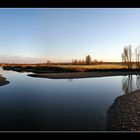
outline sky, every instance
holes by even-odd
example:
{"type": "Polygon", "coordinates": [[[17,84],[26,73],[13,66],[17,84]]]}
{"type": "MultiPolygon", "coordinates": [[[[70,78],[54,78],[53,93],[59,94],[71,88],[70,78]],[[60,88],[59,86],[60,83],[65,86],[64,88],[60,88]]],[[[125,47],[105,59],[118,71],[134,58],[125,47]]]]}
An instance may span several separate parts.
{"type": "Polygon", "coordinates": [[[74,59],[84,59],[87,54],[91,55],[91,58],[94,59],[113,62],[121,61],[121,55],[124,46],[131,44],[133,48],[137,47],[140,43],[140,8],[10,8],[1,8],[0,11],[0,63],[34,63],[47,62],[47,60],[54,62],[70,62],[74,59]]]}

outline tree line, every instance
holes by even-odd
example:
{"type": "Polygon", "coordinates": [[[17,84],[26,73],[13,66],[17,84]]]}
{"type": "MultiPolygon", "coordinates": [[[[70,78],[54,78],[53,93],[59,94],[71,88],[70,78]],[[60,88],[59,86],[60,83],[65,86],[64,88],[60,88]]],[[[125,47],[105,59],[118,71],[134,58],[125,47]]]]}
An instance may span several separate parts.
{"type": "Polygon", "coordinates": [[[132,50],[132,46],[130,45],[124,47],[121,57],[122,55],[122,60],[123,64],[127,65],[128,69],[137,68],[135,69],[140,69],[140,46],[136,47],[134,53],[132,50]]]}
{"type": "Polygon", "coordinates": [[[86,59],[79,60],[75,59],[76,60],[72,60],[72,64],[75,65],[89,65],[96,64],[100,64],[104,61],[100,60],[101,61],[95,60],[97,59],[92,60],[90,55],[88,55],[84,58],[86,59]]]}
{"type": "Polygon", "coordinates": [[[102,60],[98,61],[97,59],[92,60],[90,55],[87,55],[85,58],[85,59],[80,60],[82,59],[75,59],[71,61],[73,62],[67,63],[62,62],[64,63],[55,63],[49,60],[48,60],[46,64],[49,65],[56,64],[54,65],[61,64],[59,65],[64,64],[68,65],[66,64],[79,65],[93,65],[94,63],[94,65],[98,64],[102,64],[104,62],[102,60]]]}
{"type": "Polygon", "coordinates": [[[76,59],[72,60],[72,62],[63,63],[65,62],[61,63],[55,63],[49,60],[48,60],[46,64],[49,65],[55,64],[56,65],[66,64],[67,65],[71,64],[74,65],[88,65],[97,64],[101,64],[104,62],[102,60],[98,61],[97,59],[92,60],[92,59],[90,55],[88,55],[84,58],[86,59],[79,60],[81,59],[76,59]]]}

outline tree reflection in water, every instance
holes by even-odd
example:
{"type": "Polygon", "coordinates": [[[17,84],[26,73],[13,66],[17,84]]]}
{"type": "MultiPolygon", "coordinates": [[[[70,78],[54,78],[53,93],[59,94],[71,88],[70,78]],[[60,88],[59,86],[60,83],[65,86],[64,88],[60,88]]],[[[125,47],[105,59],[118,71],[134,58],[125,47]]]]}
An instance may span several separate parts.
{"type": "Polygon", "coordinates": [[[139,90],[140,87],[140,75],[137,75],[136,85],[139,90]]]}
{"type": "Polygon", "coordinates": [[[140,75],[135,75],[135,77],[131,75],[129,75],[125,76],[122,80],[122,90],[123,90],[125,94],[127,94],[135,90],[140,88],[140,75]]]}

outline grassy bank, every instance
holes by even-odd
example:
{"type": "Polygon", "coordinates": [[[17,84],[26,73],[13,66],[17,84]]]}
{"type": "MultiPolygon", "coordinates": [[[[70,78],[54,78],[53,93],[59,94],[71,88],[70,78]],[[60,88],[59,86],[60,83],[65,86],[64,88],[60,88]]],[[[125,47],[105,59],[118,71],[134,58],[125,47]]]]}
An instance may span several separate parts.
{"type": "Polygon", "coordinates": [[[10,65],[11,64],[2,67],[4,68],[2,69],[7,70],[12,70],[22,72],[22,71],[38,73],[52,73],[56,72],[54,73],[69,72],[87,72],[99,70],[127,70],[127,67],[121,64],[108,64],[92,65],[44,65],[46,64],[42,65],[37,64],[35,65],[25,65],[21,64],[17,65],[10,65]]]}
{"type": "Polygon", "coordinates": [[[97,70],[101,69],[105,69],[103,70],[108,69],[106,70],[111,69],[127,69],[127,66],[120,64],[97,64],[95,65],[63,65],[61,66],[60,64],[60,67],[71,68],[78,68],[76,69],[80,68],[78,69],[91,70],[89,69],[93,70],[91,69],[97,69],[97,70]]]}

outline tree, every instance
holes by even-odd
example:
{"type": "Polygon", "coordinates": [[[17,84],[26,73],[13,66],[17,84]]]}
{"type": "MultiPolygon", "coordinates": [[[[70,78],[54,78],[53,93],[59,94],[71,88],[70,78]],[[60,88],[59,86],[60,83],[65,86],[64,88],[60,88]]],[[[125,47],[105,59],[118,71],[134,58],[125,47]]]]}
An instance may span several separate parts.
{"type": "Polygon", "coordinates": [[[126,63],[126,57],[124,53],[122,53],[122,60],[125,65],[126,63]]]}
{"type": "Polygon", "coordinates": [[[93,62],[93,64],[98,64],[98,60],[95,59],[93,62]]]}
{"type": "Polygon", "coordinates": [[[78,61],[76,60],[72,60],[72,64],[77,65],[78,63],[78,61]]]}
{"type": "Polygon", "coordinates": [[[122,61],[126,64],[127,64],[128,69],[132,69],[132,52],[131,45],[124,47],[124,49],[122,55],[122,61]]]}
{"type": "Polygon", "coordinates": [[[85,60],[83,58],[82,63],[83,66],[85,64],[85,60]]]}
{"type": "Polygon", "coordinates": [[[138,46],[135,50],[135,56],[136,68],[138,68],[139,70],[140,66],[140,46],[138,46]]]}
{"type": "Polygon", "coordinates": [[[128,59],[129,63],[129,68],[132,69],[132,49],[130,44],[128,47],[128,57],[129,61],[128,59]]]}
{"type": "Polygon", "coordinates": [[[104,61],[100,60],[99,64],[102,64],[103,62],[104,61]]]}
{"type": "Polygon", "coordinates": [[[85,63],[88,65],[90,65],[92,61],[91,62],[91,57],[92,56],[88,55],[86,57],[85,63]]]}
{"type": "Polygon", "coordinates": [[[79,59],[78,64],[81,65],[82,61],[80,60],[79,59]]]}
{"type": "Polygon", "coordinates": [[[50,65],[51,63],[51,61],[49,59],[47,62],[47,65],[50,65]]]}

